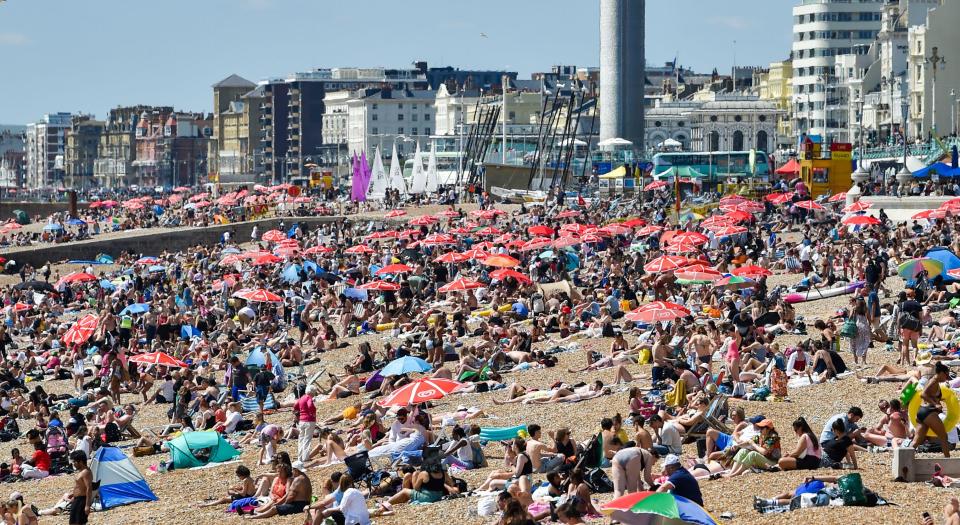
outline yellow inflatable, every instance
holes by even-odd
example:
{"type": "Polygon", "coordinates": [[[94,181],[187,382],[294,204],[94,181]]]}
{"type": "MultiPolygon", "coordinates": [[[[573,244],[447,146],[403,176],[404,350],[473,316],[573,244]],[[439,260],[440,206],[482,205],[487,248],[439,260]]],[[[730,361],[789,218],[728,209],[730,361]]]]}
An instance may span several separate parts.
{"type": "MultiPolygon", "coordinates": [[[[945,384],[940,385],[943,406],[946,408],[946,417],[944,421],[944,426],[947,433],[953,430],[960,421],[960,403],[955,392],[945,384]]],[[[918,426],[917,415],[919,409],[922,403],[921,393],[917,392],[912,398],[908,407],[908,413],[910,421],[915,427],[918,426]]],[[[931,437],[937,436],[932,431],[928,431],[927,435],[931,437]]]]}
{"type": "MultiPolygon", "coordinates": [[[[472,316],[479,317],[488,317],[492,315],[493,311],[490,307],[486,309],[478,310],[471,313],[472,316]]],[[[513,306],[509,304],[505,304],[498,307],[498,312],[504,312],[509,311],[513,306]]]]}
{"type": "Polygon", "coordinates": [[[383,323],[385,324],[380,324],[376,325],[376,330],[377,332],[381,332],[391,330],[396,326],[396,323],[383,323]]]}

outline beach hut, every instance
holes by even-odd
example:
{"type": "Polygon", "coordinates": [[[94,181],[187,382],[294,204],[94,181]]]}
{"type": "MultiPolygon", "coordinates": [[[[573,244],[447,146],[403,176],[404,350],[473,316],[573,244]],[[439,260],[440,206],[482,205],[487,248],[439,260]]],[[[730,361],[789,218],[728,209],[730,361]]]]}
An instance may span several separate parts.
{"type": "Polygon", "coordinates": [[[183,469],[203,466],[212,463],[219,463],[228,461],[240,455],[240,452],[230,445],[217,431],[196,431],[183,434],[167,443],[171,453],[171,463],[175,469],[183,469]]]}
{"type": "Polygon", "coordinates": [[[146,501],[157,501],[157,497],[152,491],[144,478],[131,461],[118,447],[103,446],[94,452],[90,465],[95,486],[98,486],[96,498],[103,510],[123,505],[146,501]]]}

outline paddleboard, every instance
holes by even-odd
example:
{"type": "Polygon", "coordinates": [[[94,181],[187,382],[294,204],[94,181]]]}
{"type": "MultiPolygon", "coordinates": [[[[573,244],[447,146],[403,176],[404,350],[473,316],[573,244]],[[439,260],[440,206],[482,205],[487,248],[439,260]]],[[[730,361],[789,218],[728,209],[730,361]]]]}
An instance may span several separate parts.
{"type": "Polygon", "coordinates": [[[784,298],[784,301],[790,304],[800,303],[849,294],[861,288],[865,285],[865,281],[858,281],[851,284],[833,288],[825,289],[814,289],[804,292],[787,294],[784,298]]]}

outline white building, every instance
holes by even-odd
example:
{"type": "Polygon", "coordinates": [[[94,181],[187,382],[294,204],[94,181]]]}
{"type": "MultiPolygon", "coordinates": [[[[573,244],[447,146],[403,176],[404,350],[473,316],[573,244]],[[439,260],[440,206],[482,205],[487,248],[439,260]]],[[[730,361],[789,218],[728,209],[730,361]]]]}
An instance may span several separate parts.
{"type": "Polygon", "coordinates": [[[828,136],[847,132],[848,111],[834,111],[842,100],[838,92],[849,88],[837,83],[835,67],[837,56],[853,54],[865,54],[880,30],[881,10],[886,0],[801,0],[800,5],[793,8],[793,67],[794,116],[799,131],[828,136]]]}
{"type": "Polygon", "coordinates": [[[708,92],[711,97],[698,108],[690,113],[692,147],[693,151],[747,151],[754,149],[770,153],[776,149],[778,141],[777,136],[778,121],[785,112],[773,100],[762,100],[754,96],[720,95],[708,92]]]}
{"type": "Polygon", "coordinates": [[[398,90],[387,88],[358,90],[347,102],[347,149],[350,154],[366,152],[369,158],[379,145],[382,152],[389,152],[395,142],[400,155],[414,152],[417,142],[424,146],[435,128],[434,121],[436,92],[428,90],[398,90]]]}
{"type": "Polygon", "coordinates": [[[434,134],[438,136],[449,136],[458,135],[461,123],[466,122],[467,116],[467,109],[475,106],[480,98],[480,93],[476,90],[472,90],[450,93],[444,83],[436,90],[435,109],[435,125],[434,134]]]}
{"type": "Polygon", "coordinates": [[[672,102],[662,102],[656,106],[645,111],[645,145],[650,148],[656,148],[668,139],[674,140],[680,143],[683,150],[690,150],[692,141],[692,112],[700,108],[703,103],[692,101],[674,101],[672,102]]]}
{"type": "Polygon", "coordinates": [[[348,141],[348,103],[351,99],[353,95],[350,91],[334,91],[326,93],[324,100],[324,105],[325,109],[323,117],[323,145],[346,145],[348,141]]]}
{"type": "Polygon", "coordinates": [[[847,110],[849,115],[850,141],[855,142],[860,139],[858,129],[861,124],[858,119],[862,118],[862,126],[866,137],[878,142],[888,142],[896,129],[902,125],[901,103],[908,88],[911,72],[908,67],[909,45],[909,28],[926,23],[927,11],[931,8],[939,6],[941,0],[893,0],[882,6],[881,27],[876,40],[866,55],[838,57],[835,69],[838,77],[845,71],[848,77],[849,91],[847,98],[847,110]],[[857,114],[858,102],[863,102],[862,115],[857,114]]]}
{"type": "Polygon", "coordinates": [[[909,33],[909,93],[910,113],[909,118],[911,137],[926,139],[929,134],[946,135],[952,132],[951,126],[956,126],[957,92],[960,88],[960,68],[956,65],[960,59],[960,33],[957,29],[960,18],[960,2],[949,0],[930,10],[921,25],[911,27],[909,33]],[[933,56],[938,58],[935,72],[933,56]]]}
{"type": "Polygon", "coordinates": [[[27,124],[26,141],[26,187],[33,189],[57,185],[62,180],[64,163],[65,145],[65,132],[71,127],[71,113],[60,112],[53,114],[46,114],[39,122],[27,124]]]}

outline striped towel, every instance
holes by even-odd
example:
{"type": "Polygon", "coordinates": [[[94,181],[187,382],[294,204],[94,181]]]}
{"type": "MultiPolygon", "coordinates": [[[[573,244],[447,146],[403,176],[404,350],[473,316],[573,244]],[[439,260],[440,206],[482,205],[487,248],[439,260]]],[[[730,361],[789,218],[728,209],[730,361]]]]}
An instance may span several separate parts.
{"type": "MultiPolygon", "coordinates": [[[[243,412],[255,412],[259,410],[259,406],[257,402],[256,396],[244,396],[240,401],[242,406],[243,412]]],[[[269,393],[264,403],[264,409],[267,410],[277,409],[278,405],[272,393],[269,393]]]]}

